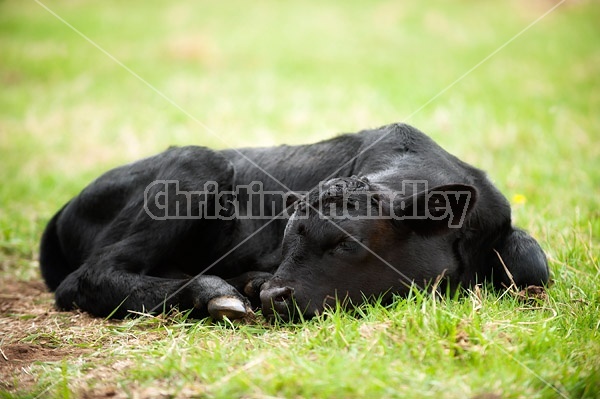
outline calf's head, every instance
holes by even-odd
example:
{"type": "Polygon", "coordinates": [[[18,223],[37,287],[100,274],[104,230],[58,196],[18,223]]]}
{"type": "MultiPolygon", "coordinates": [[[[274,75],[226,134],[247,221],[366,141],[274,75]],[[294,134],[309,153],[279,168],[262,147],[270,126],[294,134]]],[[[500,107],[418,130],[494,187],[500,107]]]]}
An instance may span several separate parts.
{"type": "Polygon", "coordinates": [[[470,185],[454,184],[441,186],[408,195],[396,195],[370,183],[366,178],[351,177],[334,179],[324,183],[296,203],[296,208],[286,226],[282,244],[283,261],[272,279],[263,285],[260,296],[264,316],[271,317],[278,315],[284,320],[301,316],[309,318],[338,302],[343,306],[361,303],[366,299],[380,297],[389,298],[393,293],[406,293],[413,284],[420,285],[435,278],[455,262],[448,236],[459,229],[476,202],[476,189],[470,185]]]}

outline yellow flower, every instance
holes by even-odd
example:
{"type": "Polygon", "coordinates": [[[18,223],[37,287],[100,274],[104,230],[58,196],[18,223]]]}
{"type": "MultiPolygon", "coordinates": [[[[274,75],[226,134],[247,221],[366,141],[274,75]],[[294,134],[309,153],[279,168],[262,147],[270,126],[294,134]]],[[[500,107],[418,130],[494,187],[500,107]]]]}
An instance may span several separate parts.
{"type": "Polygon", "coordinates": [[[517,205],[521,205],[526,203],[527,199],[524,195],[518,193],[513,195],[512,200],[513,204],[517,205]]]}

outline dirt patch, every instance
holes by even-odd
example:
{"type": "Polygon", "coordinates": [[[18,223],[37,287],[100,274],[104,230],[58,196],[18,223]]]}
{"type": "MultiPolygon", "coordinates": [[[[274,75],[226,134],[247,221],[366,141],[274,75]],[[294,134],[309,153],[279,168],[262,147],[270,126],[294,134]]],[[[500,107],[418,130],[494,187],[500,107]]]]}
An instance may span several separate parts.
{"type": "Polygon", "coordinates": [[[531,285],[522,290],[514,295],[522,302],[529,304],[535,305],[535,304],[547,302],[548,296],[544,287],[539,286],[531,285]]]}
{"type": "Polygon", "coordinates": [[[107,323],[102,320],[93,319],[83,313],[59,312],[54,308],[52,293],[48,292],[43,282],[38,280],[24,281],[5,279],[0,281],[2,288],[0,295],[0,390],[25,390],[33,386],[38,382],[32,367],[36,364],[48,362],[59,362],[63,359],[77,357],[90,351],[86,349],[72,345],[77,339],[77,333],[72,327],[78,327],[92,324],[107,323]]]}
{"type": "Polygon", "coordinates": [[[54,348],[48,348],[41,345],[33,344],[9,344],[1,346],[0,353],[0,390],[26,389],[33,386],[37,383],[37,379],[31,367],[35,362],[50,362],[59,361],[69,355],[68,351],[54,348]]]}
{"type": "Polygon", "coordinates": [[[16,366],[29,365],[33,362],[38,361],[56,361],[62,359],[66,352],[51,348],[47,348],[41,345],[29,344],[9,344],[9,345],[2,347],[0,354],[3,360],[2,365],[7,364],[16,366]]]}
{"type": "MultiPolygon", "coordinates": [[[[136,363],[121,354],[123,348],[138,348],[162,338],[164,334],[162,330],[156,328],[157,319],[149,318],[146,325],[139,318],[130,332],[128,322],[91,317],[86,313],[77,311],[63,312],[55,310],[53,296],[40,279],[25,281],[0,278],[0,376],[0,392],[25,392],[30,394],[50,384],[49,389],[53,389],[52,381],[40,381],[47,374],[47,367],[60,368],[64,365],[85,370],[77,379],[67,381],[68,387],[76,397],[96,397],[123,398],[128,396],[118,384],[119,378],[136,363]],[[122,333],[114,333],[115,328],[122,333]]],[[[140,386],[141,391],[136,393],[134,397],[161,397],[153,391],[146,395],[140,386]]]]}
{"type": "Polygon", "coordinates": [[[2,281],[2,292],[0,292],[0,317],[16,313],[28,313],[34,310],[39,311],[42,304],[45,312],[52,307],[52,294],[47,289],[42,281],[21,281],[8,279],[2,281]]]}

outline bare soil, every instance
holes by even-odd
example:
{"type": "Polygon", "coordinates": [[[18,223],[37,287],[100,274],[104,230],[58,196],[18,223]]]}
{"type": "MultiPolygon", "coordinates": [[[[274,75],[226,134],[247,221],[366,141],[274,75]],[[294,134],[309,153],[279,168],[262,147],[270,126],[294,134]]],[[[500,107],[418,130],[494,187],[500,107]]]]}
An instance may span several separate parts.
{"type": "Polygon", "coordinates": [[[71,326],[87,326],[100,323],[107,323],[102,320],[94,319],[82,313],[68,313],[56,311],[53,304],[53,295],[48,291],[43,282],[39,280],[21,281],[10,279],[0,280],[0,356],[0,391],[25,390],[32,387],[38,382],[32,366],[44,362],[60,362],[64,359],[77,357],[90,351],[72,344],[75,339],[71,326]]]}
{"type": "MultiPolygon", "coordinates": [[[[64,363],[71,365],[84,365],[85,373],[76,381],[67,381],[68,388],[76,397],[87,398],[124,398],[129,397],[117,381],[134,364],[133,360],[112,355],[115,348],[132,347],[139,347],[162,337],[158,332],[137,330],[135,334],[111,334],[111,327],[117,326],[123,322],[90,317],[87,313],[77,311],[61,312],[54,307],[53,294],[48,291],[41,279],[26,281],[0,277],[0,393],[34,393],[38,390],[42,390],[38,397],[45,397],[45,386],[52,390],[59,381],[41,381],[39,376],[44,374],[42,369],[52,367],[61,368],[64,363]]],[[[161,390],[158,382],[157,387],[149,388],[128,385],[128,391],[136,398],[152,398],[171,397],[166,386],[161,390]]]]}

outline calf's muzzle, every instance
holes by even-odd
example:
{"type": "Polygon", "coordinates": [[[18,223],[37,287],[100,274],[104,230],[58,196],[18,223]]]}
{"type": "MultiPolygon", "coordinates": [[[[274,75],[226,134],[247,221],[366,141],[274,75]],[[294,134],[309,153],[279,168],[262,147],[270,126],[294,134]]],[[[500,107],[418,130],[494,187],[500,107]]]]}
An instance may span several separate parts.
{"type": "Polygon", "coordinates": [[[277,315],[286,321],[293,317],[294,309],[293,295],[294,289],[287,286],[279,286],[271,287],[269,283],[267,283],[260,294],[263,315],[270,319],[277,315]]]}

